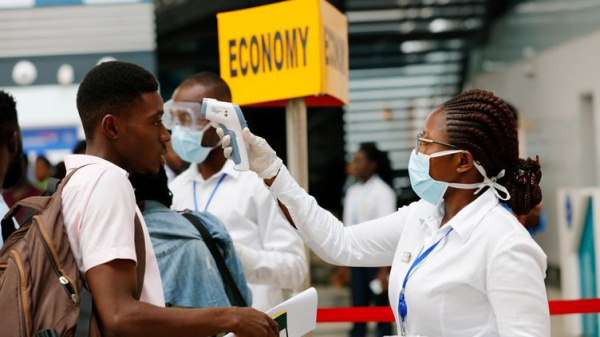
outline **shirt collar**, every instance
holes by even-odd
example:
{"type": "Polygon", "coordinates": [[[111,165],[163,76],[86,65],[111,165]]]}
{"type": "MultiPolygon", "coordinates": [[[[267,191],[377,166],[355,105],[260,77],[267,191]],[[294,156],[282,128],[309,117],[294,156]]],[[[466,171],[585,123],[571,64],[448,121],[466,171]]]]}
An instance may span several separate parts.
{"type": "MultiPolygon", "coordinates": [[[[213,179],[217,179],[224,174],[235,179],[237,179],[241,173],[241,172],[234,169],[234,164],[232,160],[227,160],[223,166],[220,171],[209,177],[206,181],[213,179]]],[[[192,163],[191,168],[193,172],[193,176],[192,180],[199,182],[206,182],[202,176],[198,170],[198,165],[192,163]]]]}
{"type": "MultiPolygon", "coordinates": [[[[499,203],[497,198],[492,191],[488,189],[480,196],[457,213],[444,227],[452,227],[455,233],[466,243],[470,235],[480,222],[483,217],[493,208],[499,203]]],[[[432,209],[428,212],[422,212],[423,215],[420,220],[422,224],[428,226],[430,231],[434,233],[439,230],[439,225],[444,213],[444,205],[443,201],[438,207],[434,207],[429,204],[432,209]]]]}
{"type": "Polygon", "coordinates": [[[67,155],[64,159],[66,169],[68,174],[71,170],[90,164],[100,164],[110,166],[117,169],[121,172],[127,177],[130,175],[127,171],[111,162],[99,157],[90,155],[67,155]]]}
{"type": "Polygon", "coordinates": [[[359,182],[359,185],[364,186],[366,186],[373,185],[377,179],[378,175],[377,174],[373,174],[368,180],[363,183],[364,182],[359,182]]]}

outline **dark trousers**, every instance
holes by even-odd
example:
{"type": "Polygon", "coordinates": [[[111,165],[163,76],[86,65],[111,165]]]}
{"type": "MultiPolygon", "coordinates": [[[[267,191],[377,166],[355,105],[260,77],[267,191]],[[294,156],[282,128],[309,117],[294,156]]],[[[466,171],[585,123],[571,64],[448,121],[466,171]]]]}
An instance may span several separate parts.
{"type": "MultiPolygon", "coordinates": [[[[350,280],[352,300],[352,306],[359,307],[368,306],[372,303],[378,306],[389,306],[388,294],[384,291],[381,295],[375,295],[371,290],[369,284],[375,277],[379,269],[377,268],[353,267],[351,270],[351,280],[350,280]]],[[[350,332],[350,337],[366,337],[366,323],[354,323],[352,330],[350,332]]],[[[391,323],[378,323],[377,328],[377,337],[392,335],[392,327],[391,323]]]]}

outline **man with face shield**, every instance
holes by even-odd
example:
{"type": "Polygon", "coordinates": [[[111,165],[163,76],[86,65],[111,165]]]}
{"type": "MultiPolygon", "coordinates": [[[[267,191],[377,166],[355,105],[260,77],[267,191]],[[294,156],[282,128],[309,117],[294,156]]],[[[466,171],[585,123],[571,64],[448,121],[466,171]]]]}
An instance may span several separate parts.
{"type": "MultiPolygon", "coordinates": [[[[5,92],[0,90],[0,186],[4,189],[10,188],[16,184],[21,176],[22,168],[21,162],[22,150],[22,139],[17,117],[16,104],[12,96],[5,92]]],[[[0,194],[0,217],[2,217],[7,213],[9,209],[2,196],[0,194]]],[[[0,235],[0,245],[2,242],[2,238],[0,235]]]]}
{"type": "Polygon", "coordinates": [[[251,171],[240,172],[233,169],[234,163],[224,157],[220,139],[208,121],[200,117],[202,98],[212,98],[222,101],[231,102],[231,94],[228,86],[217,74],[202,72],[187,79],[176,89],[171,100],[164,104],[163,124],[172,132],[171,139],[172,147],[179,157],[191,163],[190,167],[172,181],[169,187],[173,194],[173,209],[178,210],[188,209],[201,212],[206,211],[213,214],[224,223],[233,240],[253,296],[253,307],[260,310],[266,310],[283,301],[282,289],[299,289],[307,273],[307,263],[302,242],[292,228],[288,226],[276,202],[260,179],[251,171]]]}

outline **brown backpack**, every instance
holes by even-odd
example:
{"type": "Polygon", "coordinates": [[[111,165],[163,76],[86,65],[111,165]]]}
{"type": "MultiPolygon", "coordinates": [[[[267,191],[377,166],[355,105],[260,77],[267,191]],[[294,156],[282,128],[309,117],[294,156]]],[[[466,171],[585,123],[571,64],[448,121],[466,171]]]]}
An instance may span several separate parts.
{"type": "MultiPolygon", "coordinates": [[[[40,196],[27,198],[16,203],[2,220],[2,233],[5,239],[4,245],[0,250],[0,316],[5,324],[0,324],[0,337],[67,336],[101,336],[92,309],[92,301],[89,292],[84,288],[80,273],[69,243],[61,210],[61,194],[64,187],[77,168],[66,177],[51,196],[40,196]],[[32,215],[26,219],[19,229],[15,231],[12,217],[22,206],[32,210],[32,215]]],[[[138,286],[137,299],[141,293],[145,264],[145,249],[142,228],[136,215],[135,224],[135,238],[138,261],[137,273],[138,286]]]]}

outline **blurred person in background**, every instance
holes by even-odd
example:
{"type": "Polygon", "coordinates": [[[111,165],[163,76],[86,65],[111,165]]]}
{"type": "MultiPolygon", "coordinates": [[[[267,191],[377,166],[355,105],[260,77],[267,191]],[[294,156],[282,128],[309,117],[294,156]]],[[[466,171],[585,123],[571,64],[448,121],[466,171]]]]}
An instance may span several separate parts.
{"type": "Polygon", "coordinates": [[[170,208],[172,203],[172,192],[168,189],[166,172],[163,165],[157,175],[132,174],[129,178],[135,191],[136,200],[145,220],[160,269],[165,301],[176,306],[205,308],[209,307],[242,306],[249,306],[252,302],[251,292],[247,285],[242,266],[234,248],[232,240],[224,226],[217,218],[207,212],[189,212],[199,220],[211,235],[234,281],[232,286],[223,280],[216,262],[198,229],[183,215],[170,208]],[[237,303],[239,300],[229,286],[236,287],[243,299],[243,303],[237,303]]]}
{"type": "MultiPolygon", "coordinates": [[[[363,143],[353,156],[349,170],[356,182],[348,188],[344,204],[343,221],[346,226],[350,226],[389,215],[396,211],[396,194],[391,187],[392,179],[392,172],[389,159],[386,153],[379,150],[374,143],[363,143]]],[[[389,305],[386,295],[389,269],[388,267],[377,268],[369,267],[351,267],[350,281],[352,301],[352,306],[363,307],[373,304],[380,306],[385,306],[389,305]]],[[[366,323],[355,323],[350,333],[350,337],[363,337],[367,335],[366,323]]],[[[377,336],[387,336],[392,334],[392,325],[388,323],[378,323],[377,330],[377,336]]]]}
{"type": "MultiPolygon", "coordinates": [[[[15,101],[12,96],[4,91],[0,90],[0,186],[2,190],[8,189],[16,185],[23,174],[22,156],[23,148],[21,132],[19,127],[15,101]]],[[[3,197],[0,193],[0,219],[8,212],[9,208],[3,197]]],[[[0,234],[0,244],[4,243],[0,234]]]]}
{"type": "MultiPolygon", "coordinates": [[[[35,187],[29,180],[27,175],[29,162],[28,157],[23,154],[20,157],[22,166],[21,171],[21,175],[16,184],[12,187],[3,191],[2,194],[8,206],[11,207],[17,202],[28,197],[40,195],[43,191],[35,187]]],[[[27,209],[22,209],[15,215],[15,218],[20,224],[27,209]]]]}
{"type": "Polygon", "coordinates": [[[174,150],[180,158],[192,164],[188,169],[174,179],[169,186],[173,194],[173,209],[180,210],[208,211],[224,223],[233,240],[253,296],[253,307],[264,311],[284,301],[283,289],[297,290],[302,284],[307,274],[308,269],[306,255],[302,241],[286,221],[277,204],[261,179],[249,171],[238,171],[233,169],[234,163],[224,157],[219,138],[209,121],[200,117],[203,98],[213,98],[220,101],[231,102],[231,93],[227,84],[216,74],[208,72],[201,72],[185,80],[175,91],[171,100],[165,104],[165,124],[172,117],[177,124],[172,128],[171,143],[174,150]]]}
{"type": "MultiPolygon", "coordinates": [[[[372,267],[392,266],[389,284],[389,298],[399,333],[403,336],[441,336],[452,337],[475,336],[550,336],[550,318],[547,294],[544,282],[548,257],[514,216],[501,205],[500,201],[507,202],[516,214],[527,214],[543,199],[540,186],[541,172],[539,157],[523,159],[519,157],[519,145],[515,119],[505,103],[492,93],[482,90],[469,90],[450,99],[430,113],[425,120],[423,132],[418,134],[408,164],[411,186],[421,199],[387,216],[352,226],[345,226],[330,213],[318,206],[315,199],[299,186],[268,143],[245,128],[242,134],[248,146],[249,166],[270,188],[289,222],[314,252],[326,261],[340,265],[372,267]]],[[[231,137],[218,128],[216,133],[222,138],[223,154],[228,158],[232,157],[231,137]]]]}
{"type": "Polygon", "coordinates": [[[35,180],[34,185],[38,188],[42,190],[46,190],[48,183],[48,179],[51,177],[53,168],[49,160],[43,155],[39,155],[35,160],[34,173],[35,180]]]}

